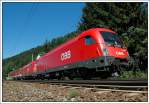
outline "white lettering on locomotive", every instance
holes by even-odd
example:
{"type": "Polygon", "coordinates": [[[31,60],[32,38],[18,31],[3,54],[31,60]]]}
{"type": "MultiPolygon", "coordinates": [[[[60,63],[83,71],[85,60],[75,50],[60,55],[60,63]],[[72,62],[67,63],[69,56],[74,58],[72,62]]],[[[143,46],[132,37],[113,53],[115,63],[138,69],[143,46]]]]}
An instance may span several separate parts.
{"type": "Polygon", "coordinates": [[[62,61],[67,59],[71,58],[71,51],[69,50],[61,54],[61,59],[62,61]]]}
{"type": "Polygon", "coordinates": [[[124,55],[124,52],[116,52],[117,55],[124,55]]]}

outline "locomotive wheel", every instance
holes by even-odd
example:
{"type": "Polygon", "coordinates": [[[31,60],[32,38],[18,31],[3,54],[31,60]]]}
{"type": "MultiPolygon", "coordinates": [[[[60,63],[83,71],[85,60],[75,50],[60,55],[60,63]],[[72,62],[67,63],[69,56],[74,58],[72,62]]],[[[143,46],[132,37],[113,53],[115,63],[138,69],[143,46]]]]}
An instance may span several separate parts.
{"type": "Polygon", "coordinates": [[[110,76],[110,72],[109,71],[105,71],[101,73],[100,76],[101,79],[106,79],[110,76]]]}
{"type": "Polygon", "coordinates": [[[91,74],[90,72],[89,74],[89,70],[91,70],[86,68],[82,68],[78,70],[79,74],[80,77],[85,80],[91,79],[90,73],[91,74]]]}

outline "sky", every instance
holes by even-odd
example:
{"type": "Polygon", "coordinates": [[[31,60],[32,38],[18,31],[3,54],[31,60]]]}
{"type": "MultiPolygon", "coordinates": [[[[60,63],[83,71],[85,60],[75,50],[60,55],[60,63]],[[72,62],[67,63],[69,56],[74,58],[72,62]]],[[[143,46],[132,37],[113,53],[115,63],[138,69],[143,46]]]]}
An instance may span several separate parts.
{"type": "Polygon", "coordinates": [[[6,2],[8,3],[3,3],[3,12],[2,16],[3,22],[2,24],[3,28],[2,34],[3,38],[3,59],[13,56],[22,52],[40,45],[44,43],[46,39],[50,40],[57,37],[62,36],[70,32],[72,32],[76,30],[79,22],[82,16],[82,10],[86,4],[82,3],[30,3],[18,3],[6,2]]]}

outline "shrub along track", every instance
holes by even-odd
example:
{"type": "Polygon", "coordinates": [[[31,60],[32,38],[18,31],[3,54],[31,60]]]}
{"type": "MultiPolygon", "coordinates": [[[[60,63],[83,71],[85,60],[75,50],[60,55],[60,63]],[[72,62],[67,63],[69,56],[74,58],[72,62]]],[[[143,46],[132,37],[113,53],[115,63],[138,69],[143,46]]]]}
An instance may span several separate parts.
{"type": "Polygon", "coordinates": [[[38,83],[42,84],[46,83],[54,85],[60,85],[68,87],[74,87],[78,88],[79,87],[83,87],[99,90],[106,90],[117,91],[130,92],[145,93],[149,93],[147,92],[148,86],[148,81],[146,80],[19,80],[17,81],[25,82],[34,83],[38,83]]]}

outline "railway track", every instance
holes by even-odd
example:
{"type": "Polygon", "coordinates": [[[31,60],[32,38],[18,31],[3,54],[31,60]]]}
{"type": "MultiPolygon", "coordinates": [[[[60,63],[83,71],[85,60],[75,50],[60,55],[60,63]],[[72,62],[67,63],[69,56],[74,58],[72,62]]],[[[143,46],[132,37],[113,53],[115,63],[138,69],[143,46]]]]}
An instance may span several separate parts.
{"type": "Polygon", "coordinates": [[[61,85],[67,87],[73,87],[78,88],[82,87],[94,89],[101,90],[106,90],[117,91],[132,92],[145,93],[149,93],[147,92],[148,86],[148,81],[146,80],[19,80],[22,82],[38,83],[42,84],[49,83],[47,84],[57,85],[61,85]]]}

